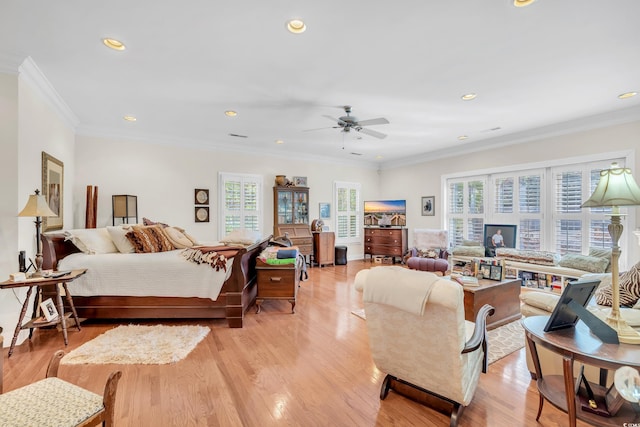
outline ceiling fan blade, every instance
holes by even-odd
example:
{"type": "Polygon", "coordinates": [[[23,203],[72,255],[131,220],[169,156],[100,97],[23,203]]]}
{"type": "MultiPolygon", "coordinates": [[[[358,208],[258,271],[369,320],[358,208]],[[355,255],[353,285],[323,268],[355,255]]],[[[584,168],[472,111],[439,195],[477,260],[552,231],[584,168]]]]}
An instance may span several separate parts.
{"type": "Polygon", "coordinates": [[[387,135],[383,133],[379,132],[369,129],[362,128],[358,126],[358,127],[353,128],[357,131],[377,138],[382,139],[386,138],[387,135]]]}
{"type": "Polygon", "coordinates": [[[314,131],[328,129],[332,129],[339,128],[339,126],[331,126],[327,127],[317,128],[302,130],[303,132],[314,131]]]}
{"type": "Polygon", "coordinates": [[[358,121],[357,124],[359,126],[365,126],[374,125],[385,124],[389,124],[389,121],[385,118],[375,118],[377,119],[373,119],[358,121]]]}

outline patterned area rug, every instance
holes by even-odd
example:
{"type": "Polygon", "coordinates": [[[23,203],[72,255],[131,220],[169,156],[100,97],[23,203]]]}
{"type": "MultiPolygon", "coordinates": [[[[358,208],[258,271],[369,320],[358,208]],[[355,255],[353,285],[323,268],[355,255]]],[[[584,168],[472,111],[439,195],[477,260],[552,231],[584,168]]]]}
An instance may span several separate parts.
{"type": "MultiPolygon", "coordinates": [[[[488,346],[489,350],[488,359],[488,363],[491,364],[524,347],[525,341],[524,331],[519,320],[515,321],[492,330],[488,331],[488,346]]],[[[350,313],[365,320],[367,320],[363,309],[354,309],[350,313]]]]}
{"type": "Polygon", "coordinates": [[[65,355],[62,360],[61,364],[165,364],[178,362],[186,357],[210,332],[210,328],[201,326],[175,326],[155,325],[151,326],[137,325],[121,325],[102,334],[65,355]]]}

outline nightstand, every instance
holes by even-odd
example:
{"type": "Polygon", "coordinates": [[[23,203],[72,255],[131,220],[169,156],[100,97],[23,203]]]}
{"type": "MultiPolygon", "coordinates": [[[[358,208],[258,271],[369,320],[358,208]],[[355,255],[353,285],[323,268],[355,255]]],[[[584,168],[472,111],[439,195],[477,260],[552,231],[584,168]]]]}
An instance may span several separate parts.
{"type": "Polygon", "coordinates": [[[264,300],[288,300],[292,307],[291,312],[295,313],[296,296],[300,278],[300,270],[296,264],[279,265],[269,265],[258,260],[256,265],[257,275],[257,285],[256,312],[260,313],[262,304],[264,300]]]}
{"type": "Polygon", "coordinates": [[[71,295],[67,288],[67,284],[86,273],[86,269],[73,270],[68,274],[55,278],[34,278],[16,282],[8,280],[0,283],[0,289],[8,289],[22,287],[28,287],[27,293],[25,298],[8,353],[8,357],[11,356],[20,331],[24,329],[30,329],[61,324],[65,346],[68,344],[67,327],[66,319],[72,316],[75,321],[78,330],[82,330],[80,324],[71,295]],[[37,319],[32,319],[23,325],[23,321],[29,304],[29,300],[34,287],[51,286],[55,286],[56,302],[58,317],[49,322],[36,322],[37,319]],[[64,288],[66,299],[72,311],[72,312],[65,315],[59,284],[64,288]]]}

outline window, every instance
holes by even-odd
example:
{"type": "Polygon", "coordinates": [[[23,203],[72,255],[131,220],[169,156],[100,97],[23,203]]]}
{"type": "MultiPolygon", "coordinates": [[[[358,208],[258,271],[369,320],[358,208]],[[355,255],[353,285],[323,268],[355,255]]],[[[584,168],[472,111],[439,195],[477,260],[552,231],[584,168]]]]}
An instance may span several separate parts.
{"type": "Polygon", "coordinates": [[[552,251],[562,255],[568,253],[587,253],[590,247],[611,248],[611,239],[608,230],[610,208],[581,208],[582,203],[591,195],[598,183],[600,170],[609,168],[613,160],[624,166],[626,159],[607,159],[567,165],[529,169],[476,176],[448,178],[445,185],[448,201],[446,221],[452,246],[460,245],[463,239],[483,241],[483,224],[517,224],[517,245],[518,249],[552,251]]]}
{"type": "Polygon", "coordinates": [[[484,190],[486,185],[484,179],[470,179],[453,180],[449,181],[447,189],[448,209],[448,227],[451,245],[460,245],[464,239],[478,241],[483,241],[484,223],[484,190]]]}
{"type": "Polygon", "coordinates": [[[218,224],[219,236],[222,237],[234,230],[245,229],[262,232],[261,227],[263,222],[262,201],[262,177],[257,175],[219,173],[219,180],[220,195],[219,206],[219,220],[218,224]]]}
{"type": "Polygon", "coordinates": [[[361,187],[359,183],[338,182],[334,182],[334,195],[336,210],[336,241],[342,243],[349,243],[360,242],[360,231],[362,227],[362,216],[360,198],[361,187]]]}

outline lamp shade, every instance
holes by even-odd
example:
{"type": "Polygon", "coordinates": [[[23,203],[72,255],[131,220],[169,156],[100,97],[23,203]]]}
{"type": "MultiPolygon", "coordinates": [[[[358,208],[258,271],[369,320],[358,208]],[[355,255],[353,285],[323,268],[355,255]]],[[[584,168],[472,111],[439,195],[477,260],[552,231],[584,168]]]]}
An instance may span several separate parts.
{"type": "Polygon", "coordinates": [[[589,199],[582,204],[582,208],[589,207],[615,206],[636,205],[640,205],[640,188],[634,179],[629,168],[624,168],[618,167],[617,163],[613,163],[610,169],[601,170],[599,181],[595,190],[589,199]]]}
{"type": "Polygon", "coordinates": [[[23,209],[18,215],[20,217],[55,217],[58,215],[51,210],[44,196],[40,195],[38,190],[36,190],[36,194],[30,195],[28,201],[26,205],[23,209]]]}

